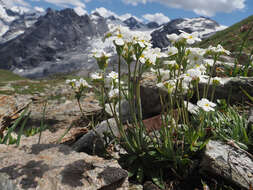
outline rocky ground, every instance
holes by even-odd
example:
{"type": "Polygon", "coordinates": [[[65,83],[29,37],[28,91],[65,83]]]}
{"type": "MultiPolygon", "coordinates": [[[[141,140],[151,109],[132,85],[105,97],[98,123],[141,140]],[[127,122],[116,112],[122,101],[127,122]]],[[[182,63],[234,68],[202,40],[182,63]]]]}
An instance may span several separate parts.
{"type": "MultiPolygon", "coordinates": [[[[130,189],[135,190],[139,189],[150,190],[160,189],[152,183],[147,181],[144,185],[129,185],[127,171],[121,168],[116,159],[107,159],[96,156],[97,155],[101,156],[101,148],[104,142],[101,138],[105,132],[109,132],[109,128],[106,121],[102,122],[101,113],[101,108],[94,92],[89,92],[81,101],[85,114],[90,120],[86,120],[82,119],[78,105],[73,96],[72,89],[62,81],[57,83],[48,82],[44,81],[42,89],[38,87],[38,91],[31,89],[31,83],[42,85],[37,81],[23,81],[25,85],[17,87],[22,81],[9,82],[0,85],[0,117],[1,129],[10,124],[16,119],[28,104],[31,114],[25,129],[30,136],[28,137],[22,136],[21,142],[19,147],[12,145],[1,145],[0,156],[0,189],[4,190],[33,189],[85,189],[90,190],[101,189],[130,189]],[[41,125],[42,120],[47,127],[42,133],[40,141],[38,144],[40,134],[36,131],[41,125]],[[90,119],[93,117],[99,123],[95,126],[95,131],[91,129],[90,119]],[[43,110],[46,102],[45,118],[43,121],[43,110]],[[68,133],[62,138],[61,138],[68,128],[68,133]],[[30,89],[32,93],[26,93],[30,89]]],[[[215,141],[210,141],[202,158],[199,170],[202,176],[216,176],[232,183],[238,189],[251,189],[253,182],[253,156],[232,144],[215,141]]],[[[143,111],[147,128],[156,128],[160,121],[157,117],[153,117],[161,112],[160,102],[158,92],[159,89],[155,86],[154,79],[150,73],[143,79],[141,91],[142,95],[143,111]]],[[[243,94],[238,93],[240,85],[252,95],[252,78],[234,78],[232,79],[226,79],[225,84],[217,87],[218,92],[216,99],[221,98],[227,98],[228,91],[232,86],[233,94],[232,101],[247,99],[243,94]]],[[[117,128],[113,119],[109,121],[116,135],[117,135],[117,128]]],[[[128,104],[124,104],[123,109],[127,110],[124,113],[127,119],[128,104]]],[[[252,122],[252,117],[249,113],[249,121],[252,122]]],[[[190,185],[188,189],[192,189],[190,185]]]]}

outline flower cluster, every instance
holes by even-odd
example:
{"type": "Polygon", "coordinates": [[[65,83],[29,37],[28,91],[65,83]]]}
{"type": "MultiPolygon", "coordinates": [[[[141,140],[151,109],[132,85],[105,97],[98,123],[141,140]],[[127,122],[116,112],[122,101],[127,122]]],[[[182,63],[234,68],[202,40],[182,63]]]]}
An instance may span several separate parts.
{"type": "Polygon", "coordinates": [[[80,91],[85,88],[92,88],[92,86],[90,86],[87,82],[87,81],[82,78],[78,79],[80,80],[74,79],[70,80],[68,79],[66,80],[66,84],[72,85],[71,86],[72,88],[78,91],[80,91]]]}

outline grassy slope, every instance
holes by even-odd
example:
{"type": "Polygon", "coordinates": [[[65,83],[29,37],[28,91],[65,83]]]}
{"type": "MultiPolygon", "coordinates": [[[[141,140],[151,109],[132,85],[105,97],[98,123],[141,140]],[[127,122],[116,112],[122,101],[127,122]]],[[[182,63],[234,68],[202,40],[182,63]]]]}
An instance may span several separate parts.
{"type": "Polygon", "coordinates": [[[4,70],[0,69],[0,83],[5,82],[12,81],[23,80],[26,79],[22,77],[11,72],[12,71],[4,70]]]}
{"type": "MultiPolygon", "coordinates": [[[[246,24],[249,28],[253,26],[253,15],[241,21],[222,31],[217,32],[216,34],[204,40],[197,45],[203,48],[207,48],[209,45],[216,46],[220,44],[226,49],[231,51],[232,52],[238,52],[240,48],[243,41],[243,37],[247,34],[247,31],[241,32],[240,29],[242,26],[246,26],[246,24]]],[[[253,30],[249,33],[248,40],[246,46],[244,50],[245,53],[250,53],[251,50],[253,50],[253,30]]]]}
{"type": "Polygon", "coordinates": [[[31,94],[42,93],[49,90],[49,89],[53,88],[58,85],[64,84],[66,79],[81,78],[76,76],[72,74],[61,74],[55,75],[49,78],[38,80],[33,80],[22,77],[11,72],[12,71],[4,70],[0,69],[0,95],[3,94],[9,95],[16,94],[31,94]],[[12,88],[14,90],[5,89],[3,90],[2,88],[6,87],[4,86],[8,86],[12,88]]]}

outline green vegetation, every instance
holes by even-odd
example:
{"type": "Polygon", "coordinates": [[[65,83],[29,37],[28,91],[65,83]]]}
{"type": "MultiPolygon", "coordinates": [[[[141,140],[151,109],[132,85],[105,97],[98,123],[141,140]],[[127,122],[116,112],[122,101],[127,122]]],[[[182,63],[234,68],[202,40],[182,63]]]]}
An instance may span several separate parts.
{"type": "MultiPolygon", "coordinates": [[[[220,44],[226,49],[232,52],[239,52],[240,50],[241,45],[243,42],[245,36],[246,38],[247,33],[253,25],[253,15],[241,21],[222,31],[217,32],[216,34],[204,40],[196,45],[202,48],[206,48],[211,45],[214,46],[218,46],[216,45],[220,44]]],[[[248,54],[252,51],[253,47],[253,31],[251,31],[248,36],[248,38],[244,48],[244,52],[248,54]]]]}
{"type": "Polygon", "coordinates": [[[25,80],[25,78],[11,72],[11,71],[0,69],[0,84],[4,82],[14,81],[21,80],[25,80]]]}

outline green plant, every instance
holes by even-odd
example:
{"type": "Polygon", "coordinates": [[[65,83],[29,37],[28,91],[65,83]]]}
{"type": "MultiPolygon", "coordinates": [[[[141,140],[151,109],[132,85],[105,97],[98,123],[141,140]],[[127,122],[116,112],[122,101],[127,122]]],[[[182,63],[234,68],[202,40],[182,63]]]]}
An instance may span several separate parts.
{"type": "Polygon", "coordinates": [[[22,133],[23,135],[23,130],[26,124],[31,112],[29,110],[29,113],[28,110],[29,106],[28,104],[21,114],[15,121],[12,126],[8,127],[7,130],[7,134],[0,139],[0,144],[14,144],[19,145],[20,143],[22,133]],[[20,123],[21,125],[17,139],[14,139],[12,136],[12,134],[14,131],[19,125],[20,123]],[[28,113],[27,115],[27,111],[28,113]]]}
{"type": "MultiPolygon", "coordinates": [[[[96,58],[100,71],[91,75],[93,84],[98,86],[101,92],[102,107],[104,108],[107,100],[112,114],[116,122],[120,137],[114,136],[113,140],[119,147],[125,150],[124,154],[120,155],[120,160],[124,167],[129,171],[129,175],[132,180],[142,183],[146,180],[151,180],[160,187],[164,189],[166,185],[165,183],[168,171],[176,178],[180,180],[184,179],[190,175],[192,171],[194,161],[199,155],[211,138],[216,138],[229,141],[229,140],[250,146],[250,142],[245,125],[245,118],[241,116],[234,109],[227,106],[223,101],[219,101],[219,108],[223,109],[224,113],[216,110],[216,105],[213,101],[215,92],[215,86],[222,82],[219,77],[213,77],[215,65],[221,56],[225,54],[229,55],[230,51],[225,50],[220,44],[215,47],[210,46],[208,49],[192,48],[188,46],[199,40],[196,33],[190,34],[183,32],[179,35],[173,34],[168,36],[172,44],[165,53],[156,48],[151,48],[148,37],[136,35],[132,36],[126,28],[117,28],[106,36],[106,38],[111,38],[116,50],[118,58],[118,73],[112,72],[106,75],[106,71],[109,55],[103,51],[96,50],[94,57],[96,58]],[[160,128],[155,131],[148,131],[143,121],[142,108],[142,103],[140,91],[141,81],[143,72],[151,71],[156,77],[157,86],[160,92],[161,109],[161,123],[160,128]],[[128,102],[131,118],[127,121],[122,121],[121,107],[121,103],[123,99],[128,102]],[[125,63],[128,69],[127,81],[123,83],[121,72],[122,64],[125,63]],[[192,97],[197,97],[197,109],[190,108],[189,103],[192,97]],[[202,61],[206,55],[211,56],[214,61],[212,64],[206,64],[202,61]],[[204,94],[200,94],[199,88],[199,82],[205,82],[204,94]],[[211,93],[211,101],[205,98],[211,93]],[[111,87],[106,87],[108,81],[111,87]],[[118,109],[115,108],[118,103],[118,109]]],[[[107,145],[111,143],[106,141],[107,145]]]]}

